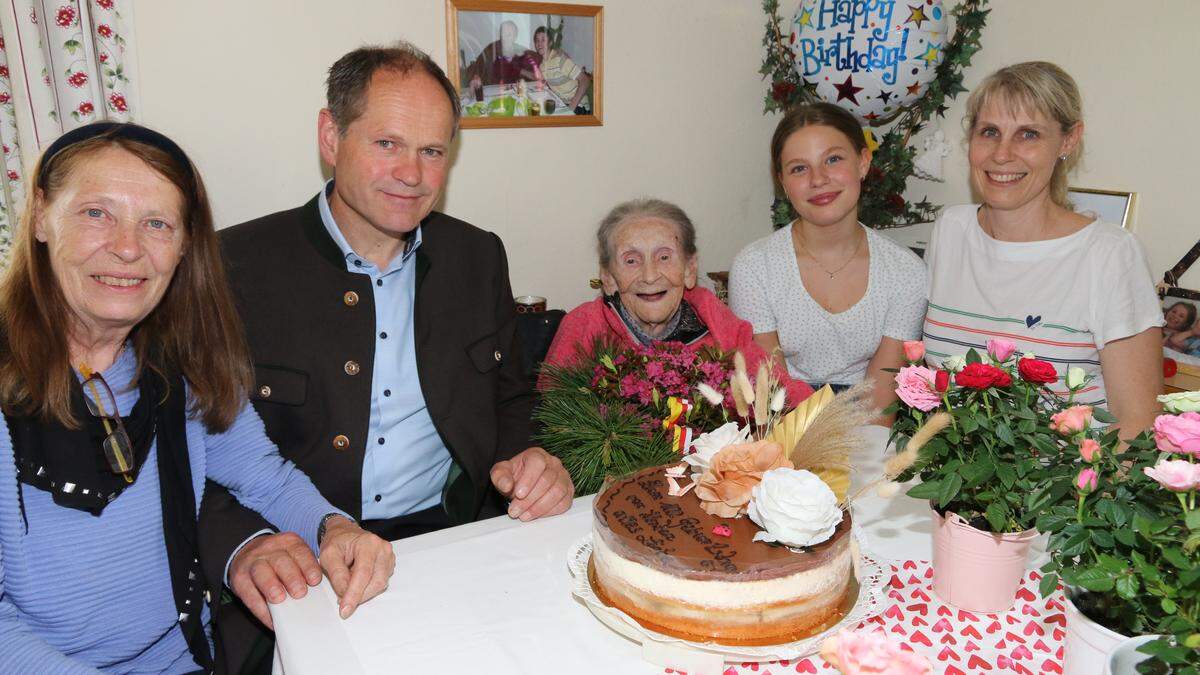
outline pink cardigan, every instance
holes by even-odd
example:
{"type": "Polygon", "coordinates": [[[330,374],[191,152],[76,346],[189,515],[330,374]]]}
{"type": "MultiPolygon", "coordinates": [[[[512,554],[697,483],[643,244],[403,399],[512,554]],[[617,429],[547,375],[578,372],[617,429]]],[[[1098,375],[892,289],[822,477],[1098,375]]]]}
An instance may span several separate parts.
{"type": "MultiPolygon", "coordinates": [[[[588,354],[597,337],[606,336],[632,346],[638,344],[615,310],[608,306],[602,297],[580,305],[568,313],[562,320],[545,359],[546,364],[567,365],[588,354]]],[[[739,318],[709,290],[698,287],[684,292],[684,298],[692,307],[709,332],[695,344],[702,345],[715,345],[725,351],[741,351],[752,375],[766,354],[754,340],[751,324],[739,318]]],[[[776,373],[787,388],[789,402],[793,407],[813,393],[808,384],[791,378],[783,367],[776,365],[776,373]]]]}

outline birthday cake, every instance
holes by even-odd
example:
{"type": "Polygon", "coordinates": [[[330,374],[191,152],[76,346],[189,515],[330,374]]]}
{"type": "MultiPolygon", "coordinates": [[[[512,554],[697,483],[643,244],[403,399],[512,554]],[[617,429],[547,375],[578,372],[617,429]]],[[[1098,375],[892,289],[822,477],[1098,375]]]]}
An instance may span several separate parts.
{"type": "Polygon", "coordinates": [[[600,600],[625,612],[649,629],[690,640],[735,645],[763,645],[790,642],[816,633],[840,619],[852,604],[853,556],[848,513],[838,521],[828,520],[832,535],[811,546],[791,547],[754,540],[763,531],[750,517],[720,517],[706,512],[694,494],[672,495],[671,482],[663,467],[654,467],[613,482],[594,501],[593,551],[588,575],[600,600]]]}

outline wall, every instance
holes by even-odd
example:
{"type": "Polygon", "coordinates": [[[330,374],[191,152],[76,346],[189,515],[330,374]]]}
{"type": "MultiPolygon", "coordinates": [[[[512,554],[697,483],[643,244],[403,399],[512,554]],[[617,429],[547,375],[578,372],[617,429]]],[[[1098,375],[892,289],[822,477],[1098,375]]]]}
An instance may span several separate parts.
{"type": "MultiPolygon", "coordinates": [[[[1200,221],[1190,199],[1196,194],[1200,140],[1194,129],[1200,96],[1195,69],[1200,62],[1200,44],[1194,27],[1200,23],[1200,3],[1190,0],[1158,0],[1141,4],[1116,0],[993,0],[981,51],[966,74],[965,86],[971,88],[995,68],[1025,60],[1050,60],[1060,65],[1076,79],[1084,99],[1085,147],[1084,160],[1071,185],[1083,187],[1139,192],[1134,228],[1145,249],[1157,281],[1200,237],[1200,221]]],[[[946,183],[912,181],[907,194],[911,199],[929,195],[935,203],[950,204],[971,201],[961,123],[967,95],[956,100],[940,125],[954,146],[945,163],[946,183]]],[[[1182,278],[1184,286],[1200,289],[1200,264],[1182,278]]]]}
{"type": "MultiPolygon", "coordinates": [[[[442,210],[500,234],[508,249],[514,293],[548,295],[551,306],[571,307],[594,296],[586,282],[596,274],[592,239],[596,222],[618,201],[644,194],[679,202],[698,224],[703,270],[725,269],[743,244],[770,232],[768,209],[772,193],[766,149],[774,121],[760,114],[766,86],[759,78],[763,16],[757,0],[612,0],[605,2],[604,125],[600,127],[462,131],[442,210]]],[[[361,44],[407,38],[445,64],[445,5],[437,0],[362,0],[335,4],[324,0],[158,0],[137,3],[134,14],[144,121],[171,134],[193,154],[210,187],[219,227],[300,204],[316,193],[323,177],[314,137],[317,112],[322,105],[324,72],[339,55],[361,44]]]]}

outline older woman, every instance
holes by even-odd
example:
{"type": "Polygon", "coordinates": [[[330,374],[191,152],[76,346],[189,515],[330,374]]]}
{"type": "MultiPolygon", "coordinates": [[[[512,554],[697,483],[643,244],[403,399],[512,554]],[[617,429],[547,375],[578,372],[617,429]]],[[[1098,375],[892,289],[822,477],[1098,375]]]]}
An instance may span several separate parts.
{"type": "MultiPolygon", "coordinates": [[[[1088,385],[1074,395],[1079,402],[1109,407],[1127,436],[1151,425],[1162,384],[1161,351],[1163,318],[1143,251],[1132,234],[1116,225],[1073,212],[1067,199],[1067,177],[1082,153],[1083,126],[1080,94],[1073,79],[1058,66],[1041,61],[1012,65],[991,74],[973,91],[967,105],[971,185],[983,203],[947,208],[936,223],[926,257],[930,269],[931,289],[924,331],[928,359],[936,363],[973,347],[982,352],[988,338],[1012,339],[1019,348],[1054,364],[1062,378],[1069,366],[1080,366],[1092,377],[1088,385]]],[[[1065,384],[1056,388],[1065,395],[1065,384]]]]}
{"type": "MultiPolygon", "coordinates": [[[[0,431],[0,672],[81,673],[99,671],[182,673],[211,668],[205,588],[197,558],[197,513],[206,478],[221,483],[282,530],[298,532],[307,545],[255,570],[273,599],[283,599],[277,577],[286,579],[294,596],[321,578],[310,548],[317,549],[335,587],[349,608],[385,587],[394,562],[390,547],[329,505],[300,471],[279,457],[246,399],[251,367],[224,277],[203,183],[181,148],[161,134],[132,124],[98,123],[68,132],[48,148],[34,171],[33,188],[0,300],[0,399],[6,423],[0,431]]],[[[259,589],[241,588],[243,599],[252,604],[259,589]]]]}
{"type": "MultiPolygon", "coordinates": [[[[688,344],[713,344],[727,351],[740,350],[753,370],[766,354],[755,342],[751,326],[736,316],[708,290],[696,286],[698,265],[694,226],[680,207],[658,199],[639,199],[619,204],[603,219],[597,233],[598,252],[603,295],[570,311],[564,318],[546,356],[546,362],[558,366],[588,355],[597,338],[608,338],[631,345],[674,340],[688,344]]],[[[788,398],[794,405],[812,392],[806,383],[793,381],[780,369],[780,378],[787,383],[788,398]]]]}

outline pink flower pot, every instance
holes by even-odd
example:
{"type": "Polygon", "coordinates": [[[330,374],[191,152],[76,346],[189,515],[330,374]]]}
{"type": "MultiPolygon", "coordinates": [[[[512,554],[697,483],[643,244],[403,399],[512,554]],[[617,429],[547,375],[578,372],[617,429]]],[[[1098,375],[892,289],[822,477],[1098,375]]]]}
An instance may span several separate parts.
{"type": "Polygon", "coordinates": [[[1038,534],[1032,529],[1020,533],[998,534],[981,531],[971,526],[957,514],[948,511],[945,518],[933,511],[933,589],[943,601],[957,608],[973,612],[992,613],[1007,611],[1013,606],[1017,589],[1025,573],[1030,543],[1038,534]]]}

